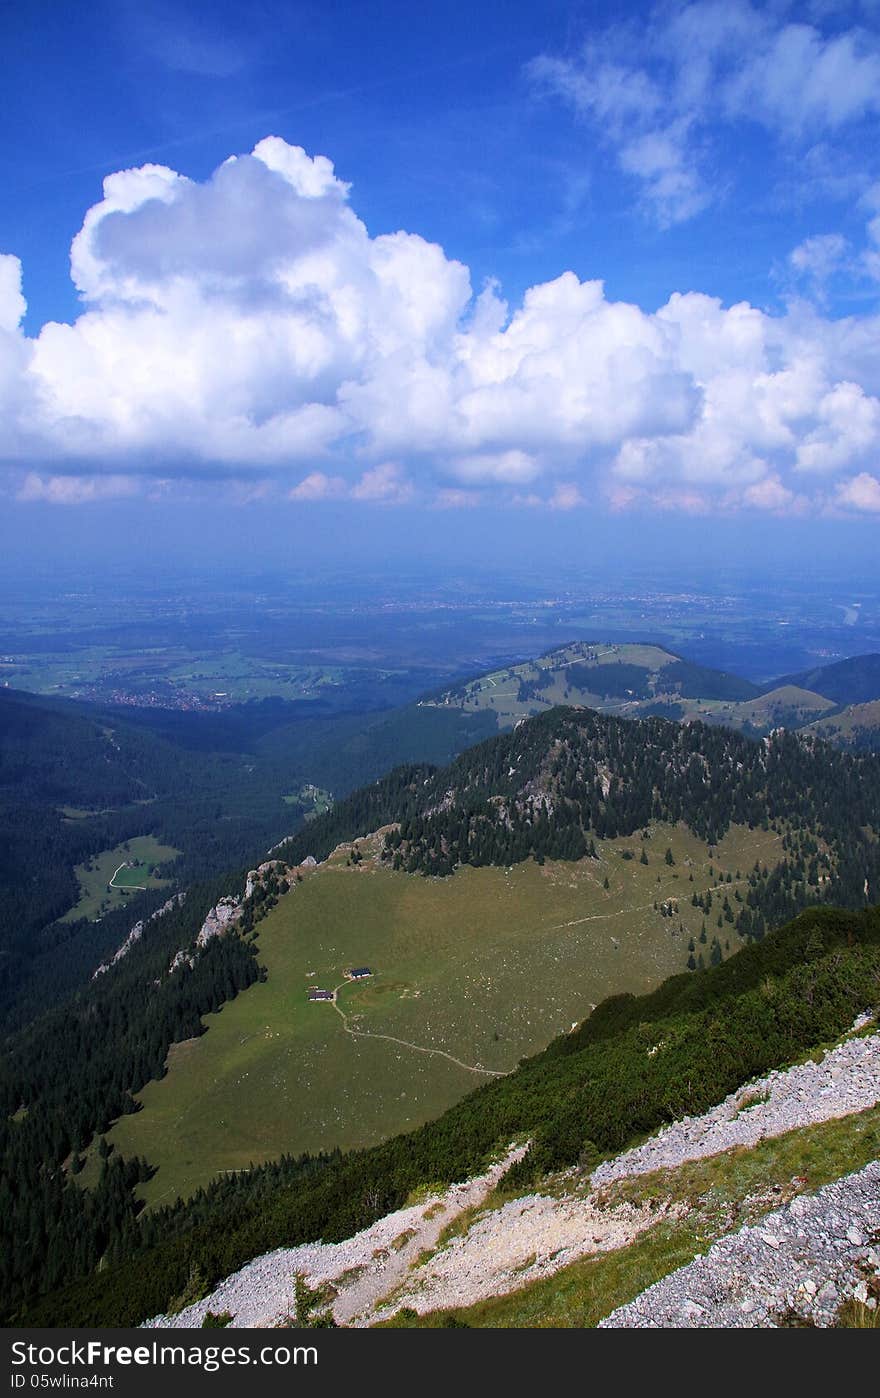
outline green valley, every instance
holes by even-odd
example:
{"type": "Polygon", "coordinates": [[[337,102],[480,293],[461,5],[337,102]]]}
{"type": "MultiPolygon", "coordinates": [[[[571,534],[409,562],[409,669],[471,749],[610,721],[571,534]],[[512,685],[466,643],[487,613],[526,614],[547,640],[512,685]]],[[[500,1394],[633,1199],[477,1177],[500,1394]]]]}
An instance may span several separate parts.
{"type": "Polygon", "coordinates": [[[171,1048],[167,1075],[138,1094],[144,1110],[122,1118],[109,1137],[123,1156],[147,1155],[159,1171],[141,1190],[150,1204],[187,1196],[215,1175],[283,1154],[368,1145],[435,1116],[494,1073],[505,1072],[579,1021],[590,1007],[616,991],[644,992],[686,966],[691,946],[707,965],[715,942],[719,958],[742,945],[731,924],[715,925],[724,898],[747,891],[746,874],[756,862],[773,867],[782,856],[781,837],[775,832],[733,827],[713,851],[682,826],[655,825],[649,837],[604,841],[597,858],[574,863],[528,861],[508,868],[461,868],[454,878],[436,880],[391,871],[376,858],[382,841],[357,841],[358,862],[351,863],[348,845],[314,870],[258,924],[258,952],[269,976],[207,1019],[205,1036],[171,1048]],[[307,1001],[311,985],[338,989],[337,1006],[307,1001]],[[710,919],[691,900],[711,889],[719,902],[710,919]],[[375,973],[359,984],[345,981],[346,969],[363,964],[375,973]]]}
{"type": "MultiPolygon", "coordinates": [[[[673,977],[647,996],[617,995],[602,1003],[576,1032],[565,1034],[508,1074],[488,1082],[433,1122],[364,1151],[326,1157],[288,1157],[269,1166],[221,1177],[189,1203],[146,1213],[140,1232],[112,1253],[107,1264],[26,1311],[30,1324],[129,1325],[166,1308],[197,1270],[203,1291],[259,1253],[313,1239],[340,1241],[422,1193],[477,1172],[514,1138],[528,1136],[532,1143],[524,1159],[510,1167],[499,1184],[508,1195],[548,1185],[547,1176],[571,1166],[590,1166],[680,1116],[699,1114],[755,1075],[802,1059],[818,1046],[836,1042],[852,1023],[854,1007],[875,1003],[880,953],[878,910],[859,913],[816,909],[717,967],[696,975],[673,977]]],[[[570,1279],[580,1293],[582,1264],[560,1273],[550,1287],[508,1297],[497,1316],[536,1297],[540,1309],[519,1323],[536,1324],[542,1313],[560,1324],[591,1323],[611,1305],[692,1256],[695,1241],[685,1228],[679,1238],[644,1234],[646,1248],[633,1249],[636,1270],[614,1275],[616,1254],[596,1264],[603,1271],[596,1310],[586,1315],[583,1294],[565,1298],[570,1279]]],[[[766,1163],[771,1179],[778,1166],[823,1179],[867,1154],[848,1125],[805,1132],[804,1148],[783,1156],[792,1138],[783,1138],[766,1163]]],[[[686,1168],[683,1189],[706,1178],[707,1213],[715,1208],[715,1180],[710,1169],[686,1168]]],[[[736,1196],[743,1184],[732,1177],[728,1188],[736,1196]]],[[[490,1314],[473,1321],[493,1324],[490,1314]]],[[[648,1191],[655,1177],[643,1176],[648,1191]]]]}
{"type": "Polygon", "coordinates": [[[181,851],[169,845],[161,844],[153,835],[135,836],[112,849],[99,852],[74,870],[80,890],[79,900],[59,921],[68,922],[83,918],[97,920],[106,912],[120,908],[134,892],[164,888],[171,882],[159,872],[157,868],[176,859],[181,851]]]}

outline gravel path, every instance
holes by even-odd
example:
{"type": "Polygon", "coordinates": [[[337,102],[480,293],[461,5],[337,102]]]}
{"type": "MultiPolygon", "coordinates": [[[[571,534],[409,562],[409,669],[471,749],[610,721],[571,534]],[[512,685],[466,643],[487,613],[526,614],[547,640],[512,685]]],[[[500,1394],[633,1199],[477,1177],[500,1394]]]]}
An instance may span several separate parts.
{"type": "Polygon", "coordinates": [[[349,1018],[339,1004],[336,998],[337,993],[346,983],[344,982],[334,988],[332,1005],[337,1014],[342,1018],[345,1032],[355,1038],[365,1038],[389,1041],[425,1055],[442,1057],[468,1072],[491,1076],[505,1076],[507,1071],[491,1070],[478,1065],[467,1064],[445,1051],[426,1047],[386,1034],[363,1030],[352,1029],[349,1024],[349,1018]]]}
{"type": "Polygon", "coordinates": [[[647,1207],[622,1204],[615,1209],[597,1208],[591,1200],[558,1199],[534,1194],[512,1201],[476,1220],[466,1235],[452,1239],[446,1247],[415,1272],[406,1286],[372,1319],[381,1320],[404,1305],[419,1312],[470,1305],[485,1299],[511,1292],[553,1273],[582,1256],[613,1250],[629,1244],[645,1229],[662,1219],[684,1214],[684,1206],[647,1207]]]}
{"type": "MultiPolygon", "coordinates": [[[[762,1139],[866,1109],[880,1100],[880,1033],[866,1037],[851,1038],[827,1052],[820,1063],[809,1062],[783,1071],[776,1071],[735,1091],[722,1103],[701,1116],[685,1118],[666,1127],[642,1145],[598,1166],[590,1178],[595,1189],[613,1180],[675,1166],[738,1146],[753,1146],[762,1139]]],[[[862,1027],[871,1020],[863,1015],[853,1027],[862,1027]]]]}
{"type": "Polygon", "coordinates": [[[262,1255],[222,1282],[208,1297],[173,1316],[160,1315],[145,1323],[146,1328],[200,1327],[206,1311],[233,1313],[232,1328],[269,1327],[290,1316],[294,1308],[294,1277],[300,1271],[312,1286],[331,1282],[340,1290],[332,1308],[339,1324],[354,1324],[362,1314],[371,1314],[386,1295],[405,1279],[420,1251],[435,1247],[440,1233],[461,1212],[481,1203],[510,1164],[525,1154],[523,1147],[514,1149],[486,1173],[429,1198],[425,1202],[390,1213],[350,1239],[334,1244],[314,1243],[262,1255]]]}
{"type": "Polygon", "coordinates": [[[703,1256],[662,1280],[600,1322],[602,1328],[771,1328],[792,1323],[792,1317],[824,1328],[832,1324],[840,1303],[851,1295],[864,1302],[880,1278],[880,1161],[874,1161],[862,1170],[824,1187],[813,1196],[800,1196],[756,1224],[720,1240],[703,1256]]]}

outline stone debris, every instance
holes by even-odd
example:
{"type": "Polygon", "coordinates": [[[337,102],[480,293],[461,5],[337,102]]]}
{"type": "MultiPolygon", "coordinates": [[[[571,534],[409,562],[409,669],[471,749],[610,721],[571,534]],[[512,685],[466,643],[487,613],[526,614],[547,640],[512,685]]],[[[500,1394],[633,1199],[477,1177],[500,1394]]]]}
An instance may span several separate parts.
{"type": "Polygon", "coordinates": [[[108,963],[101,963],[92,975],[93,980],[108,971],[129,953],[132,948],[142,937],[148,925],[184,902],[186,895],[185,890],[168,899],[163,905],[146,918],[136,923],[108,963]]]}
{"type": "Polygon", "coordinates": [[[827,1185],[812,1196],[799,1195],[785,1207],[766,1216],[761,1222],[720,1239],[701,1257],[668,1276],[599,1323],[601,1328],[779,1328],[791,1326],[832,1327],[841,1304],[851,1298],[875,1308],[880,1284],[880,1161],[874,1161],[859,1171],[827,1185]]]}
{"type": "Polygon", "coordinates": [[[463,1237],[456,1237],[414,1273],[410,1284],[394,1300],[394,1304],[377,1312],[372,1321],[382,1320],[404,1305],[420,1312],[466,1305],[516,1290],[531,1282],[547,1277],[575,1260],[628,1245],[646,1229],[665,1218],[681,1217],[686,1211],[684,1205],[635,1206],[624,1202],[615,1208],[599,1207],[593,1199],[556,1198],[535,1194],[514,1200],[478,1218],[463,1237]]]}
{"type": "Polygon", "coordinates": [[[233,1313],[232,1328],[270,1327],[287,1321],[294,1312],[295,1275],[301,1272],[312,1287],[333,1283],[338,1291],[333,1307],[335,1317],[340,1324],[352,1324],[361,1315],[371,1316],[377,1303],[405,1279],[421,1249],[434,1247],[443,1228],[463,1210],[481,1202],[512,1162],[524,1155],[524,1147],[512,1150],[483,1175],[456,1185],[417,1204],[394,1211],[343,1243],[313,1243],[266,1253],[223,1281],[208,1297],[173,1316],[160,1315],[144,1323],[146,1328],[199,1327],[207,1311],[233,1313]]]}
{"type": "MultiPolygon", "coordinates": [[[[738,1089],[718,1106],[699,1117],[687,1117],[667,1126],[642,1145],[601,1164],[592,1172],[591,1183],[596,1189],[614,1180],[675,1166],[738,1146],[753,1146],[763,1138],[781,1135],[790,1130],[864,1110],[880,1100],[880,1033],[865,1037],[849,1038],[827,1052],[819,1063],[811,1061],[786,1070],[775,1071],[738,1089]]],[[[851,1032],[865,1028],[874,1018],[860,1015],[851,1032]]]]}
{"type": "Polygon", "coordinates": [[[228,896],[220,899],[216,905],[208,913],[196,938],[196,946],[203,949],[210,940],[224,932],[238,917],[241,911],[243,900],[228,896]]]}

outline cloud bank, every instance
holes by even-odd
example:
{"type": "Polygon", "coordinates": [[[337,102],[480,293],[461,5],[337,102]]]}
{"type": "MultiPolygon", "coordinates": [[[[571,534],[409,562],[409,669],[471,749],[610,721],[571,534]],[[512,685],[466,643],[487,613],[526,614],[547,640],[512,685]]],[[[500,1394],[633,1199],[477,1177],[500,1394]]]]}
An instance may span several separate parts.
{"type": "MultiPolygon", "coordinates": [[[[581,281],[571,272],[530,288],[513,308],[491,284],[475,295],[467,268],[413,232],[370,236],[329,160],[269,136],[248,155],[229,158],[202,184],[157,164],[111,174],[71,247],[71,272],[84,307],[73,324],[48,323],[32,339],[23,333],[22,269],[16,256],[0,256],[0,449],[8,485],[24,499],[68,503],[110,498],[159,480],[271,478],[278,492],[303,505],[347,499],[365,507],[422,503],[461,509],[487,499],[567,511],[604,501],[619,509],[645,502],[667,509],[876,512],[880,486],[880,321],[874,316],[831,321],[803,304],[775,317],[747,304],[728,306],[697,290],[676,294],[654,312],[607,298],[601,280],[581,281]]],[[[814,263],[837,251],[827,243],[802,253],[814,263]]]]}

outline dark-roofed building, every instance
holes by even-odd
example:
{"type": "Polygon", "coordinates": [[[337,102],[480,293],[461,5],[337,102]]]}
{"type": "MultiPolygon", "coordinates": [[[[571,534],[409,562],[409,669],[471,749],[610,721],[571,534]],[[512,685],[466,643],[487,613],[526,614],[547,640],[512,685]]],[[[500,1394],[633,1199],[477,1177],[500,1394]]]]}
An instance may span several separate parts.
{"type": "Polygon", "coordinates": [[[360,967],[358,968],[354,968],[348,971],[348,978],[352,980],[358,980],[372,976],[372,970],[368,967],[360,967]]]}
{"type": "Polygon", "coordinates": [[[313,988],[308,991],[308,997],[309,1001],[332,1001],[334,997],[333,991],[323,989],[313,988]]]}

